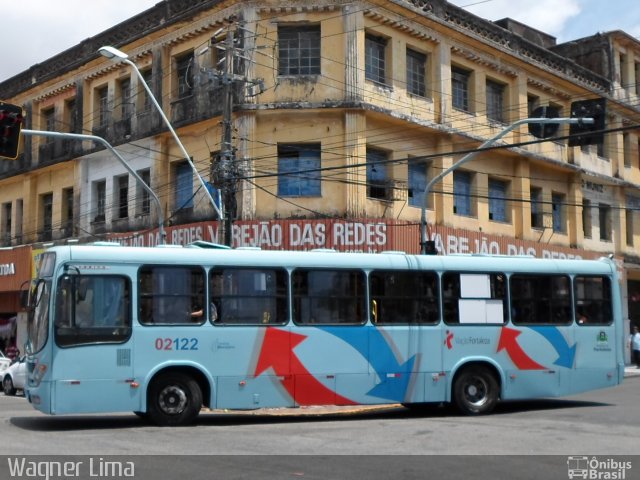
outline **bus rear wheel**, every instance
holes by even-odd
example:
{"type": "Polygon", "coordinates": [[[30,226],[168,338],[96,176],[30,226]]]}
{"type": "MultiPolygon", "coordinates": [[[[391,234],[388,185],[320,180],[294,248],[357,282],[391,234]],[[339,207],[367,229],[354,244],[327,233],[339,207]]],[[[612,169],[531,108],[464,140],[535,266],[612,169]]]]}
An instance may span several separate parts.
{"type": "Polygon", "coordinates": [[[499,386],[494,374],[490,370],[485,367],[479,366],[471,366],[466,368],[457,375],[454,382],[453,391],[453,395],[456,405],[461,412],[468,415],[478,415],[490,413],[495,407],[498,401],[499,393],[499,386]]]}
{"type": "Polygon", "coordinates": [[[191,424],[199,413],[202,407],[202,393],[198,384],[192,377],[179,373],[167,373],[159,376],[153,380],[149,388],[147,415],[150,420],[160,426],[177,426],[191,424]]]}

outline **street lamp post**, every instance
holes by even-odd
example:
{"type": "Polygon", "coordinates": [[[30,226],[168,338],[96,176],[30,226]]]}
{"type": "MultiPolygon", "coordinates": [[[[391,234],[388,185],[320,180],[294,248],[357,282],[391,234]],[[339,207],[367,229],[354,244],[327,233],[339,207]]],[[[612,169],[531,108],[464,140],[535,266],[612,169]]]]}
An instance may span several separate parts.
{"type": "Polygon", "coordinates": [[[421,210],[421,238],[420,245],[422,254],[435,253],[435,249],[433,244],[429,245],[431,241],[428,237],[427,232],[426,209],[428,196],[432,187],[447,175],[455,170],[462,165],[468,162],[477,156],[483,149],[492,145],[508,133],[521,125],[534,123],[542,125],[557,124],[595,124],[594,118],[528,118],[517,121],[508,126],[498,134],[485,142],[477,149],[464,156],[450,167],[446,169],[426,184],[423,195],[423,200],[421,210]]]}
{"type": "Polygon", "coordinates": [[[160,201],[155,193],[138,174],[135,170],[132,169],[126,161],[112,145],[102,137],[92,135],[78,134],[62,132],[41,131],[22,129],[22,134],[29,136],[40,136],[78,140],[80,141],[89,140],[99,143],[106,147],[123,165],[129,173],[133,175],[137,182],[141,185],[144,190],[148,192],[156,205],[158,212],[158,229],[160,237],[159,244],[164,245],[166,241],[166,233],[164,229],[164,215],[160,201]]]}
{"type": "Polygon", "coordinates": [[[189,155],[170,122],[141,73],[136,64],[130,60],[127,54],[111,46],[103,46],[98,51],[102,56],[115,61],[121,61],[131,66],[135,72],[146,91],[151,101],[157,110],[165,124],[173,136],[183,155],[201,184],[213,207],[220,219],[223,220],[224,216],[222,211],[217,205],[200,174],[193,163],[189,155]]]}

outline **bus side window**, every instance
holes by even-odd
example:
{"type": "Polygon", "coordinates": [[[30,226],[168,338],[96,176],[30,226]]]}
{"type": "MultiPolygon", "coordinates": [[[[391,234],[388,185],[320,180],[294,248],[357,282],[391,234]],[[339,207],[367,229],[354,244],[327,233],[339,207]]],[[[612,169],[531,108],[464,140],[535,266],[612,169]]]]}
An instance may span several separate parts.
{"type": "Polygon", "coordinates": [[[372,322],[379,324],[436,324],[439,320],[438,276],[433,272],[399,271],[372,271],[369,276],[370,295],[372,299],[372,322]]]}
{"type": "Polygon", "coordinates": [[[609,325],[613,320],[612,313],[611,290],[611,283],[609,278],[604,276],[576,276],[574,279],[574,291],[576,322],[580,325],[609,325]]]}
{"type": "Polygon", "coordinates": [[[366,279],[364,271],[357,269],[330,269],[326,268],[312,269],[301,268],[296,270],[292,273],[293,291],[294,320],[298,325],[317,324],[362,325],[366,320],[366,312],[367,308],[365,295],[366,289],[366,279]]]}
{"type": "Polygon", "coordinates": [[[199,309],[203,309],[205,305],[204,288],[204,271],[201,267],[191,266],[178,267],[162,265],[160,266],[144,266],[140,268],[138,276],[139,292],[139,321],[144,324],[188,324],[201,323],[205,321],[204,309],[200,316],[196,315],[199,309]]]}
{"type": "Polygon", "coordinates": [[[543,324],[558,325],[567,324],[572,321],[571,304],[570,277],[563,275],[529,274],[515,274],[510,277],[511,320],[513,324],[543,324]]]}
{"type": "Polygon", "coordinates": [[[209,277],[210,293],[210,321],[220,325],[259,325],[282,324],[288,322],[288,272],[281,268],[266,268],[262,269],[242,268],[225,268],[212,270],[209,277]]]}
{"type": "Polygon", "coordinates": [[[469,272],[446,272],[442,275],[444,319],[447,324],[488,324],[493,325],[506,323],[508,316],[508,309],[506,289],[506,276],[501,273],[469,272]]]}

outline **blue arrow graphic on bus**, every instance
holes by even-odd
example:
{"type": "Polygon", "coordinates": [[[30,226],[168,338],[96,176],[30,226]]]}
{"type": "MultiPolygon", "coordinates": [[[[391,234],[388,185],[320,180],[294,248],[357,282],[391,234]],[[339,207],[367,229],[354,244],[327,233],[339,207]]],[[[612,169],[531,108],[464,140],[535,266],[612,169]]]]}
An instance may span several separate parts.
{"type": "Polygon", "coordinates": [[[558,358],[554,363],[554,365],[568,368],[572,368],[574,363],[576,348],[577,343],[570,347],[566,339],[558,328],[553,326],[533,326],[535,327],[528,327],[537,332],[550,342],[558,354],[558,358]]]}
{"type": "Polygon", "coordinates": [[[341,339],[359,352],[363,357],[367,359],[377,374],[381,382],[366,394],[398,402],[404,401],[409,384],[415,360],[415,355],[401,365],[396,358],[391,348],[382,334],[378,329],[374,328],[369,329],[370,335],[363,335],[362,327],[353,328],[345,327],[321,327],[320,329],[341,339]]]}

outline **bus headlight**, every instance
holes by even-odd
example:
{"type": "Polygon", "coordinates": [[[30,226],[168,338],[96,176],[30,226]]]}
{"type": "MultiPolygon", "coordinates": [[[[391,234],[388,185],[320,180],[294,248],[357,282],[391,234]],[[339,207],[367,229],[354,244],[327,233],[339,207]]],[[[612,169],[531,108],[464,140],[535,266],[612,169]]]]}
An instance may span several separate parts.
{"type": "Polygon", "coordinates": [[[33,386],[38,386],[41,382],[48,368],[46,364],[37,364],[35,367],[33,372],[31,376],[33,384],[33,386]]]}

